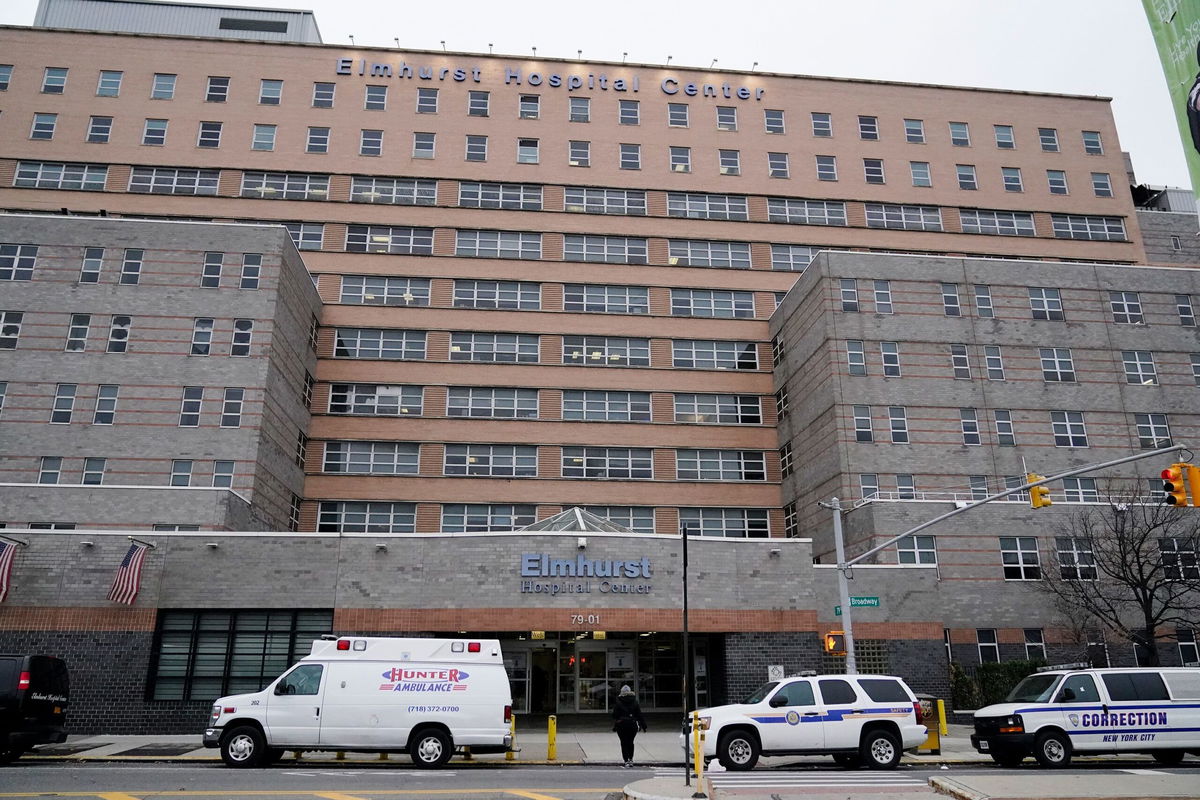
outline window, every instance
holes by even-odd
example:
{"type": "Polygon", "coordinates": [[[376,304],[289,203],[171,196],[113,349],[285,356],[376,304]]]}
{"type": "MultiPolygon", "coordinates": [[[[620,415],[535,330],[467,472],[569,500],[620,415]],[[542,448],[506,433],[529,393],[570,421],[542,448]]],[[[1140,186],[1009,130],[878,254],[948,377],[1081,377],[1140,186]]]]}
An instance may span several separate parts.
{"type": "Polygon", "coordinates": [[[1194,581],[1200,578],[1200,561],[1198,555],[1200,544],[1195,538],[1188,539],[1182,538],[1159,538],[1160,557],[1162,561],[1164,576],[1169,580],[1189,580],[1194,581]]]}
{"type": "Polygon", "coordinates": [[[687,147],[670,146],[669,151],[670,167],[672,172],[691,172],[691,149],[687,147]]]}
{"type": "Polygon", "coordinates": [[[307,200],[326,200],[329,194],[329,176],[320,174],[263,172],[243,171],[241,195],[245,197],[256,197],[270,199],[307,200]]]}
{"type": "Polygon", "coordinates": [[[1078,411],[1051,411],[1051,418],[1055,447],[1087,447],[1088,445],[1083,413],[1078,411]]]}
{"type": "MultiPolygon", "coordinates": [[[[99,72],[96,95],[106,97],[115,97],[119,96],[123,76],[123,72],[119,71],[102,71],[99,72]]],[[[4,70],[1,66],[0,70],[4,70]]]]}
{"type": "Polygon", "coordinates": [[[228,97],[230,82],[230,77],[208,76],[205,99],[206,102],[223,103],[227,101],[228,97]]]}
{"type": "Polygon", "coordinates": [[[257,692],[308,652],[311,641],[332,630],[333,612],[324,610],[261,609],[250,611],[165,611],[160,614],[150,692],[152,700],[203,700],[232,693],[257,692]]]}
{"type": "Polygon", "coordinates": [[[577,97],[573,96],[568,98],[569,102],[569,121],[574,122],[585,123],[590,122],[590,99],[585,97],[577,97]]]}
{"type": "Polygon", "coordinates": [[[965,190],[977,190],[978,186],[975,165],[958,164],[956,167],[956,174],[959,188],[965,190]]]}
{"type": "Polygon", "coordinates": [[[819,181],[838,181],[837,170],[836,156],[815,155],[816,173],[819,181]]]}
{"type": "Polygon", "coordinates": [[[877,497],[879,493],[878,474],[859,474],[860,495],[863,499],[867,499],[877,497]]]}
{"type": "Polygon", "coordinates": [[[1015,434],[1011,416],[1011,411],[1006,409],[995,409],[993,412],[994,422],[997,439],[997,444],[1001,446],[1016,446],[1015,434]]]}
{"type": "Polygon", "coordinates": [[[785,133],[785,113],[783,110],[765,109],[764,114],[765,132],[769,134],[781,134],[785,133]]]}
{"type": "Polygon", "coordinates": [[[386,110],[387,96],[388,87],[385,85],[367,85],[365,88],[364,101],[364,109],[382,111],[386,110]]]}
{"type": "Polygon", "coordinates": [[[752,370],[758,369],[758,355],[756,343],[750,342],[720,341],[709,340],[677,340],[672,343],[673,366],[681,368],[752,370]]]}
{"type": "Polygon", "coordinates": [[[1038,288],[1032,287],[1028,290],[1033,320],[1061,320],[1065,318],[1063,304],[1061,298],[1060,290],[1053,288],[1038,288]]]}
{"type": "Polygon", "coordinates": [[[857,279],[849,278],[839,279],[840,289],[840,303],[841,311],[849,313],[854,313],[860,310],[858,289],[857,286],[857,279]]]}
{"type": "Polygon", "coordinates": [[[57,114],[53,113],[35,113],[33,117],[33,122],[30,135],[30,138],[36,140],[49,140],[53,138],[55,131],[57,119],[57,114]]]}
{"type": "Polygon", "coordinates": [[[430,302],[430,283],[429,279],[362,276],[342,276],[340,302],[350,304],[408,306],[428,306],[430,302]]]}
{"type": "Polygon", "coordinates": [[[768,511],[763,509],[717,508],[679,508],[680,523],[689,535],[713,536],[728,538],[767,538],[769,534],[768,511]]]}
{"type": "Polygon", "coordinates": [[[1066,502],[1096,502],[1100,499],[1095,478],[1063,478],[1064,498],[1066,502]]]}
{"type": "Polygon", "coordinates": [[[1191,295],[1175,295],[1175,302],[1180,324],[1181,326],[1196,327],[1196,318],[1193,306],[1191,295]]]}
{"type": "Polygon", "coordinates": [[[928,187],[932,186],[930,167],[929,162],[911,161],[909,162],[912,184],[915,187],[928,187]]]}
{"type": "Polygon", "coordinates": [[[754,318],[754,298],[752,292],[720,290],[671,289],[671,315],[676,316],[684,316],[718,318],[754,318]]]}
{"type": "Polygon", "coordinates": [[[522,528],[535,522],[536,505],[478,504],[447,504],[442,506],[441,530],[445,532],[477,532],[504,531],[522,528]]]}
{"type": "Polygon", "coordinates": [[[216,488],[232,488],[235,469],[235,462],[228,460],[214,460],[212,480],[212,486],[216,488]]]}
{"type": "Polygon", "coordinates": [[[127,351],[132,318],[126,315],[112,315],[106,350],[111,353],[127,351]]]}
{"type": "Polygon", "coordinates": [[[873,442],[873,429],[871,411],[870,407],[866,405],[853,405],[852,408],[855,436],[855,441],[861,443],[869,443],[873,442]]]}
{"type": "Polygon", "coordinates": [[[959,215],[963,233],[1012,236],[1036,236],[1034,220],[1032,213],[1022,212],[976,209],[959,209],[959,215]]]}
{"type": "Polygon", "coordinates": [[[952,146],[969,147],[971,143],[970,139],[968,123],[962,122],[949,122],[949,128],[952,146]]]}
{"type": "Polygon", "coordinates": [[[897,342],[880,342],[883,375],[886,377],[901,377],[900,357],[898,349],[899,346],[897,342]]]}
{"type": "Polygon", "coordinates": [[[261,151],[273,151],[275,148],[275,143],[277,126],[272,124],[255,124],[253,127],[253,132],[251,149],[261,151]]]}
{"type": "Polygon", "coordinates": [[[957,379],[971,379],[968,351],[965,344],[950,344],[953,377],[957,379]]]}
{"type": "Polygon", "coordinates": [[[1083,537],[1056,537],[1055,541],[1057,562],[1059,567],[1060,575],[1063,580],[1096,580],[1097,572],[1091,539],[1083,537]]]}
{"type": "Polygon", "coordinates": [[[539,283],[529,282],[455,279],[453,293],[453,306],[457,308],[537,310],[541,307],[541,288],[539,283]]]}
{"type": "Polygon", "coordinates": [[[490,92],[486,91],[470,91],[468,98],[468,116],[486,117],[489,116],[490,92]]]}
{"type": "Polygon", "coordinates": [[[784,222],[796,224],[847,226],[846,207],[844,202],[836,201],[804,200],[805,199],[767,197],[768,220],[772,222],[784,222]]]}
{"type": "Polygon", "coordinates": [[[0,244],[0,281],[28,281],[32,280],[37,255],[39,246],[33,245],[0,244]]]}
{"type": "Polygon", "coordinates": [[[1195,385],[1200,386],[1200,353],[1190,353],[1190,358],[1192,369],[1192,373],[1195,385]]]}
{"type": "Polygon", "coordinates": [[[961,316],[961,305],[959,295],[959,288],[957,284],[949,283],[941,283],[940,288],[943,306],[944,315],[950,317],[957,317],[961,316]]]}
{"type": "Polygon", "coordinates": [[[86,344],[91,318],[89,314],[71,314],[65,349],[68,352],[83,352],[86,348],[86,344]]]}
{"type": "Polygon", "coordinates": [[[1000,149],[1016,149],[1015,140],[1012,126],[1008,125],[993,125],[994,130],[996,147],[1000,149]]]}
{"type": "Polygon", "coordinates": [[[977,629],[977,646],[980,663],[998,663],[1000,660],[999,647],[995,629],[977,629]]]}
{"type": "Polygon", "coordinates": [[[60,457],[42,456],[40,462],[38,480],[38,484],[58,484],[61,476],[62,464],[63,459],[60,457]]]}
{"type": "Polygon", "coordinates": [[[569,166],[584,167],[590,167],[590,141],[581,141],[573,140],[569,141],[568,154],[568,160],[569,166]]]}
{"type": "Polygon", "coordinates": [[[307,128],[306,148],[306,152],[311,153],[328,153],[330,135],[330,128],[326,127],[317,127],[311,126],[307,128]]]}
{"type": "Polygon", "coordinates": [[[210,354],[210,350],[213,332],[214,322],[213,318],[195,318],[193,328],[190,353],[192,355],[206,356],[210,354]]]}
{"type": "Polygon", "coordinates": [[[1065,172],[1060,170],[1048,170],[1046,171],[1049,190],[1051,194],[1055,194],[1064,195],[1068,194],[1068,186],[1065,172]]]}
{"type": "Polygon", "coordinates": [[[1085,154],[1098,155],[1103,155],[1103,150],[1101,136],[1100,132],[1094,131],[1082,131],[1082,140],[1085,154]]]}
{"type": "Polygon", "coordinates": [[[111,384],[102,384],[98,386],[92,424],[97,425],[114,425],[115,414],[120,386],[111,384]]]}
{"type": "Polygon", "coordinates": [[[467,135],[465,138],[465,160],[475,162],[483,162],[487,160],[487,136],[481,135],[467,135]]]}
{"type": "MultiPolygon", "coordinates": [[[[745,196],[719,194],[670,192],[667,196],[667,206],[668,216],[702,219],[741,220],[749,220],[748,202],[745,196]]],[[[642,197],[644,209],[644,193],[642,197]]]]}
{"type": "Polygon", "coordinates": [[[1037,537],[1000,537],[1000,547],[1002,558],[1003,571],[1005,580],[1041,580],[1040,560],[1037,545],[1037,537]]]}
{"type": "Polygon", "coordinates": [[[971,408],[960,408],[960,422],[963,440],[963,444],[967,446],[976,446],[982,444],[976,409],[971,408]]]}
{"type": "Polygon", "coordinates": [[[423,390],[421,386],[347,383],[334,383],[330,385],[329,413],[336,414],[379,416],[420,416],[423,411],[423,390]]]}
{"type": "Polygon", "coordinates": [[[359,328],[336,328],[334,356],[340,358],[402,360],[421,360],[426,357],[426,331],[359,328]]]}
{"type": "Polygon", "coordinates": [[[636,100],[619,100],[619,124],[624,125],[636,125],[640,124],[640,102],[636,100]]]}
{"type": "Polygon", "coordinates": [[[867,226],[873,228],[882,228],[908,230],[942,231],[941,209],[935,206],[903,205],[872,203],[865,204],[867,226]]]}
{"type": "Polygon", "coordinates": [[[737,131],[737,109],[734,107],[724,107],[718,106],[716,109],[716,124],[718,130],[729,131],[737,131]]]}
{"type": "Polygon", "coordinates": [[[854,376],[862,376],[867,375],[864,344],[861,340],[847,340],[846,346],[848,369],[848,374],[854,376]]]}
{"type": "Polygon", "coordinates": [[[822,138],[828,138],[833,136],[831,114],[826,112],[810,112],[812,136],[822,138]]]}
{"type": "Polygon", "coordinates": [[[253,321],[249,319],[234,319],[234,325],[233,336],[229,355],[235,357],[245,357],[250,355],[251,345],[253,330],[253,321]]]}
{"type": "Polygon", "coordinates": [[[470,257],[495,258],[540,259],[542,252],[541,233],[498,231],[481,231],[457,230],[455,255],[470,257]]]}
{"type": "Polygon", "coordinates": [[[360,141],[359,154],[363,156],[382,156],[382,150],[383,130],[360,129],[360,141]]]}
{"type": "Polygon", "coordinates": [[[864,158],[863,163],[865,181],[870,184],[881,184],[885,183],[884,168],[882,159],[864,158]]]}
{"type": "Polygon", "coordinates": [[[326,441],[322,470],[327,473],[350,474],[416,475],[419,471],[418,461],[419,445],[415,443],[374,441],[326,441]]]}
{"type": "Polygon", "coordinates": [[[23,312],[0,310],[0,349],[16,349],[23,318],[23,312]]]}
{"type": "Polygon", "coordinates": [[[112,117],[102,116],[94,116],[90,117],[86,140],[88,143],[107,143],[110,139],[112,127],[112,117]]]}
{"type": "Polygon", "coordinates": [[[325,532],[411,533],[415,531],[415,513],[416,507],[414,503],[389,502],[355,502],[321,501],[318,507],[317,531],[325,532]]]}
{"type": "Polygon", "coordinates": [[[897,499],[916,499],[916,493],[914,477],[910,474],[896,474],[897,499]]]}
{"type": "Polygon", "coordinates": [[[7,91],[10,85],[13,68],[13,65],[4,64],[0,64],[0,91],[7,91]]]}
{"type": "Polygon", "coordinates": [[[193,461],[185,459],[177,459],[172,461],[171,470],[169,480],[169,485],[176,487],[187,487],[191,485],[191,480],[193,465],[193,461]]]}
{"type": "MultiPolygon", "coordinates": [[[[35,162],[23,161],[18,163],[14,182],[14,186],[71,190],[104,190],[107,175],[107,166],[97,165],[71,164],[54,162],[35,162]]],[[[4,261],[4,246],[0,244],[0,264],[4,261]]]]}
{"type": "Polygon", "coordinates": [[[653,478],[652,450],[648,448],[566,447],[562,449],[561,466],[562,478],[617,479],[649,479],[653,478]]]}
{"type": "Polygon", "coordinates": [[[199,125],[197,137],[197,147],[204,148],[218,148],[220,144],[223,124],[221,122],[201,121],[199,125]]]}
{"type": "Polygon", "coordinates": [[[81,485],[102,485],[106,469],[106,459],[97,457],[88,457],[84,459],[84,464],[81,479],[81,485]]]}
{"type": "Polygon", "coordinates": [[[878,121],[876,117],[870,116],[858,115],[858,124],[860,139],[867,140],[875,140],[879,139],[878,121]]]}
{"type": "Polygon", "coordinates": [[[756,451],[704,449],[703,450],[681,449],[676,451],[676,477],[680,480],[745,481],[762,481],[766,479],[764,453],[756,451]]]}
{"type": "Polygon", "coordinates": [[[1143,449],[1156,449],[1171,446],[1172,442],[1167,415],[1159,413],[1134,414],[1139,446],[1143,449]]]}
{"type": "Polygon", "coordinates": [[[416,112],[419,114],[433,114],[438,112],[438,104],[439,90],[435,88],[417,88],[417,95],[416,112]]]}
{"type": "Polygon", "coordinates": [[[1122,351],[1122,357],[1125,375],[1127,384],[1140,385],[1158,385],[1158,380],[1152,351],[1122,351]]]}
{"type": "Polygon", "coordinates": [[[1046,152],[1057,152],[1060,150],[1057,130],[1053,128],[1039,128],[1038,130],[1041,149],[1046,152]]]}
{"type": "Polygon", "coordinates": [[[906,408],[898,406],[889,406],[889,425],[892,443],[910,443],[907,421],[906,408]]]}
{"type": "Polygon", "coordinates": [[[719,159],[719,172],[723,175],[730,175],[735,176],[740,175],[740,150],[718,149],[719,159]]]}
{"type": "Polygon", "coordinates": [[[260,88],[258,102],[263,105],[279,105],[280,103],[283,85],[283,81],[275,79],[264,79],[260,81],[260,88]]]}
{"type": "Polygon", "coordinates": [[[1126,241],[1124,219],[1116,217],[1052,214],[1051,218],[1054,237],[1059,238],[1122,241],[1126,241]]]}
{"type": "Polygon", "coordinates": [[[789,158],[787,153],[768,152],[767,156],[768,160],[768,175],[772,178],[790,178],[790,173],[789,158]]]}
{"type": "Polygon", "coordinates": [[[413,137],[413,148],[412,157],[420,159],[431,159],[435,157],[435,151],[436,137],[435,133],[429,132],[414,132],[413,137]]]}
{"type": "Polygon", "coordinates": [[[898,564],[920,564],[937,565],[937,559],[935,537],[931,535],[911,535],[899,540],[896,545],[898,564]]]}
{"type": "Polygon", "coordinates": [[[1100,197],[1113,197],[1113,190],[1109,173],[1100,173],[1092,172],[1091,179],[1095,196],[1100,197]]]}
{"type": "Polygon", "coordinates": [[[890,285],[890,281],[884,280],[874,280],[873,286],[875,313],[880,314],[889,314],[893,313],[892,295],[890,285]]]}
{"type": "Polygon", "coordinates": [[[139,283],[141,271],[143,263],[144,251],[140,249],[125,249],[119,281],[120,285],[135,285],[139,283]]]}
{"type": "Polygon", "coordinates": [[[231,388],[224,389],[224,394],[221,415],[220,428],[240,428],[245,392],[244,388],[231,388]]]}
{"type": "Polygon", "coordinates": [[[1028,660],[1039,660],[1044,661],[1046,657],[1046,651],[1043,633],[1042,629],[1024,629],[1025,657],[1028,660]]]}
{"type": "Polygon", "coordinates": [[[517,140],[517,163],[534,164],[539,163],[539,139],[522,138],[517,140]]]}
{"type": "MultiPolygon", "coordinates": [[[[565,211],[606,214],[646,215],[646,192],[638,190],[629,190],[574,187],[567,186],[564,192],[565,211]]],[[[677,195],[668,195],[668,203],[669,213],[674,216],[670,198],[677,195]]]]}
{"type": "Polygon", "coordinates": [[[1176,635],[1181,663],[1186,666],[1189,665],[1194,666],[1200,663],[1200,650],[1197,646],[1195,631],[1191,629],[1180,628],[1176,628],[1176,635]]]}
{"type": "Polygon", "coordinates": [[[669,263],[673,266],[684,266],[718,268],[751,269],[751,254],[749,242],[724,242],[689,240],[668,240],[669,263]]]}
{"type": "Polygon", "coordinates": [[[56,387],[55,395],[49,422],[56,424],[67,424],[71,422],[77,390],[77,384],[65,384],[59,383],[56,387]]]}
{"type": "Polygon", "coordinates": [[[985,367],[988,380],[1005,380],[1001,348],[998,346],[984,345],[985,367]]]}
{"type": "Polygon", "coordinates": [[[1040,348],[1039,353],[1044,382],[1075,382],[1076,377],[1070,348],[1040,348]]]}
{"type": "Polygon", "coordinates": [[[537,363],[539,359],[539,337],[535,334],[520,334],[465,332],[452,332],[450,339],[450,360],[495,363],[537,363]]]}
{"type": "Polygon", "coordinates": [[[778,419],[782,420],[788,416],[789,408],[789,395],[786,386],[775,392],[775,403],[778,419]]]}
{"type": "Polygon", "coordinates": [[[168,100],[173,99],[176,85],[176,80],[177,76],[173,74],[159,74],[155,73],[153,77],[151,99],[168,100]]]}
{"type": "Polygon", "coordinates": [[[334,106],[335,84],[326,82],[313,82],[312,108],[331,108],[334,106]]]}
{"type": "Polygon", "coordinates": [[[639,366],[646,367],[650,366],[650,348],[649,339],[597,336],[563,336],[563,364],[602,367],[639,366]]]}
{"type": "Polygon", "coordinates": [[[649,392],[565,390],[563,394],[562,419],[567,420],[578,420],[620,422],[651,422],[651,401],[649,392]]]}
{"type": "Polygon", "coordinates": [[[519,98],[519,118],[524,119],[536,119],[540,117],[540,95],[522,94],[519,98]]]}
{"type": "Polygon", "coordinates": [[[674,397],[674,418],[675,422],[706,424],[761,424],[762,418],[759,399],[751,395],[677,393],[674,397]]]}
{"type": "Polygon", "coordinates": [[[619,145],[619,165],[621,169],[630,170],[637,170],[641,168],[641,153],[639,144],[623,143],[619,145]]]}
{"type": "Polygon", "coordinates": [[[433,248],[433,229],[392,226],[362,225],[349,225],[347,233],[346,250],[350,252],[368,252],[413,255],[431,255],[433,248]]]}
{"type": "Polygon", "coordinates": [[[904,128],[906,141],[910,143],[925,143],[925,133],[923,121],[918,119],[904,119],[904,128]]]}
{"type": "Polygon", "coordinates": [[[816,252],[816,248],[798,245],[791,245],[771,244],[771,269],[785,271],[803,271],[811,261],[816,252]]]}
{"type": "Polygon", "coordinates": [[[537,477],[537,446],[471,444],[469,445],[446,445],[445,452],[443,474],[450,476],[456,475],[490,477],[537,477]]]}
{"type": "Polygon", "coordinates": [[[649,314],[649,292],[647,287],[611,285],[564,284],[564,311],[622,314],[649,314]]]}
{"type": "Polygon", "coordinates": [[[247,253],[243,254],[241,271],[239,283],[239,289],[245,289],[250,290],[259,289],[262,263],[262,254],[247,253]]]}
{"type": "MultiPolygon", "coordinates": [[[[80,284],[98,283],[104,256],[104,248],[85,248],[79,280],[80,284]]],[[[3,246],[0,244],[0,265],[4,262],[3,246]]]]}

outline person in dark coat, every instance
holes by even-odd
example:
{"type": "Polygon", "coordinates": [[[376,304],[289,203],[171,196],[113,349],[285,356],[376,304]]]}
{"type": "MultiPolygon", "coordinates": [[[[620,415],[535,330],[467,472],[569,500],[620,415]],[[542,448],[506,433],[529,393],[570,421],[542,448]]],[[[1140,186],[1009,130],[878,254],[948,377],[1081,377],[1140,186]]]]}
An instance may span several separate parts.
{"type": "Polygon", "coordinates": [[[647,731],[647,726],[637,699],[631,687],[627,685],[623,685],[614,703],[612,713],[614,721],[613,729],[617,732],[620,742],[624,767],[628,768],[633,767],[634,741],[638,731],[647,731]]]}

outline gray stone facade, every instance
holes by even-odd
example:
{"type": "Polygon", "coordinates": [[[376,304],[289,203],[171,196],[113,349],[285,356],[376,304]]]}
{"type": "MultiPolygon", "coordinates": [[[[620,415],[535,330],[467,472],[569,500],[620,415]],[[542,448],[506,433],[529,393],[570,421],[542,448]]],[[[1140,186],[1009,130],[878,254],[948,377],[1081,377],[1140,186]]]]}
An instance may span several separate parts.
{"type": "Polygon", "coordinates": [[[1195,211],[1175,211],[1138,209],[1137,216],[1148,260],[1150,264],[1193,267],[1200,262],[1200,222],[1195,211]]]}

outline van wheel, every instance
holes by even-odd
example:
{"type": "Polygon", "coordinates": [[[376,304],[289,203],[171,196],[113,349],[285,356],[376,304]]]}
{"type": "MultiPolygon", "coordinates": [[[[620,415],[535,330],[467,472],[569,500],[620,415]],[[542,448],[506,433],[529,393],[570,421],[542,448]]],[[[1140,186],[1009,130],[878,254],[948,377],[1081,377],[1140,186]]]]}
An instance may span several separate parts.
{"type": "Polygon", "coordinates": [[[734,771],[744,771],[751,770],[757,763],[759,756],[759,745],[752,735],[742,731],[735,731],[721,735],[717,750],[718,759],[727,770],[734,771]]]}
{"type": "Polygon", "coordinates": [[[259,766],[267,756],[267,751],[265,738],[261,730],[254,726],[242,725],[226,732],[220,741],[220,748],[222,760],[227,766],[239,768],[250,768],[259,766]]]}
{"type": "Polygon", "coordinates": [[[990,754],[993,761],[1001,767],[1017,767],[1024,759],[1024,755],[1017,753],[994,752],[990,754]]]}
{"type": "Polygon", "coordinates": [[[1185,750],[1164,750],[1152,752],[1152,757],[1158,763],[1167,766],[1173,766],[1181,763],[1185,755],[1185,750]]]}
{"type": "Polygon", "coordinates": [[[859,754],[842,753],[838,753],[833,755],[836,764],[844,768],[853,770],[858,769],[862,766],[861,758],[859,754]]]}
{"type": "Polygon", "coordinates": [[[860,748],[860,758],[868,768],[877,770],[894,769],[898,764],[902,754],[900,744],[896,736],[887,730],[878,729],[869,732],[864,735],[860,748]]]}
{"type": "Polygon", "coordinates": [[[1051,731],[1041,735],[1037,740],[1034,749],[1034,756],[1041,766],[1047,768],[1063,768],[1068,766],[1071,760],[1072,752],[1071,744],[1065,734],[1057,731],[1051,731]]]}
{"type": "Polygon", "coordinates": [[[424,768],[440,767],[448,762],[452,755],[452,743],[446,733],[436,728],[427,728],[419,731],[413,736],[410,755],[414,765],[424,768]]]}
{"type": "Polygon", "coordinates": [[[22,755],[24,751],[20,749],[0,749],[0,764],[5,764],[14,762],[22,755]]]}

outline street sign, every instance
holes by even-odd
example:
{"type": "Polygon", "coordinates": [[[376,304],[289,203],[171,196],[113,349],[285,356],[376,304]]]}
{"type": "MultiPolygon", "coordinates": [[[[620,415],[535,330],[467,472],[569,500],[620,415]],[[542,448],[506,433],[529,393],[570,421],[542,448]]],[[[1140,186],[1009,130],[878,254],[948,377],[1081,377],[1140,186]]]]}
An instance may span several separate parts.
{"type": "MultiPolygon", "coordinates": [[[[854,596],[850,597],[850,608],[869,607],[881,607],[880,598],[877,596],[854,596]]],[[[835,616],[842,616],[842,609],[841,605],[836,605],[834,609],[835,616]]]]}

